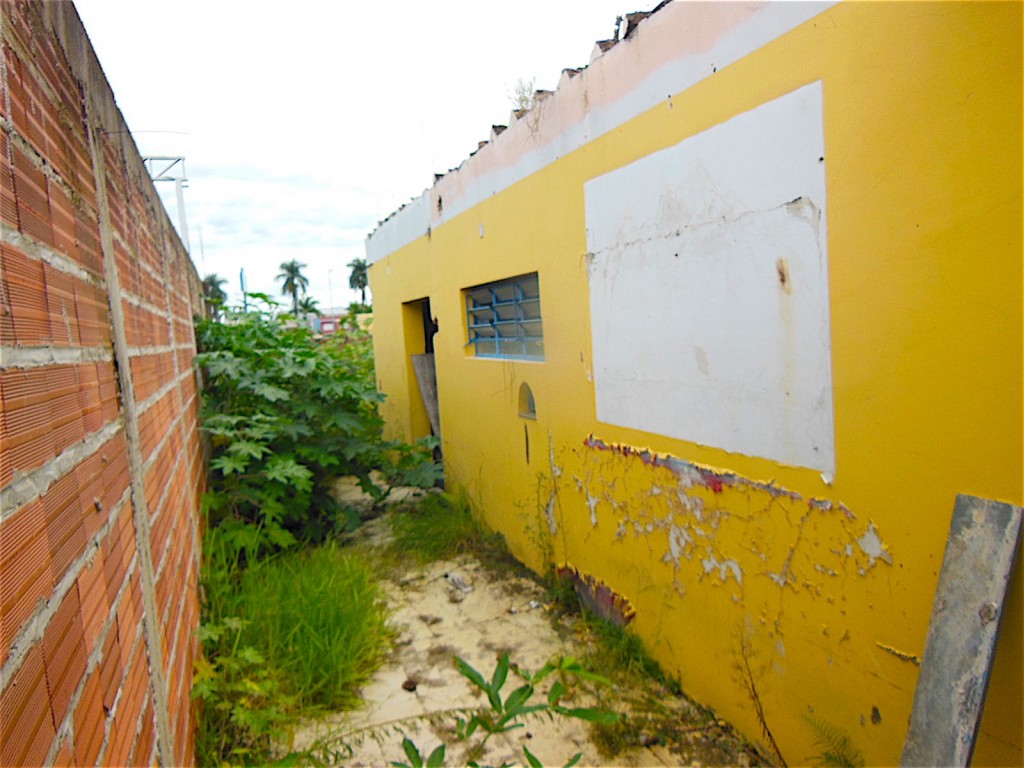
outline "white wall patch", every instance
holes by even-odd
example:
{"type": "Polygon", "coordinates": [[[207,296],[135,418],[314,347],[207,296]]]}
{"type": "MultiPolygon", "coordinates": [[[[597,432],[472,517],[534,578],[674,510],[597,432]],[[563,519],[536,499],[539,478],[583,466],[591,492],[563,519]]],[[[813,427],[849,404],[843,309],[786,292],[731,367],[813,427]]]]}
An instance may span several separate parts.
{"type": "Polygon", "coordinates": [[[831,473],[835,468],[821,85],[818,81],[585,184],[586,216],[597,418],[601,421],[831,473]]]}

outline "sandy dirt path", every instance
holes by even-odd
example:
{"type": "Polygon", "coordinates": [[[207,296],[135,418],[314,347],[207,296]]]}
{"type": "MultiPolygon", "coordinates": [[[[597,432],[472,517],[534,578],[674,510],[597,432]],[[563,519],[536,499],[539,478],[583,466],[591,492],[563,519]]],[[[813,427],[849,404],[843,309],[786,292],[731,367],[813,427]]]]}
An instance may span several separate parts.
{"type": "MultiPolygon", "coordinates": [[[[563,766],[579,752],[582,766],[755,765],[761,760],[727,725],[653,681],[621,681],[602,688],[602,704],[646,726],[637,726],[631,743],[612,757],[594,742],[588,722],[562,717],[532,717],[525,726],[490,738],[482,754],[470,754],[469,747],[480,739],[460,743],[454,736],[455,710],[487,706],[487,699],[458,672],[452,659],[459,655],[489,679],[499,656],[506,651],[514,664],[533,672],[555,657],[584,657],[587,641],[574,627],[572,618],[552,622],[541,585],[505,569],[487,568],[470,555],[459,559],[397,569],[384,581],[395,641],[391,654],[362,691],[364,705],[356,711],[334,715],[304,726],[296,734],[294,747],[304,749],[319,741],[333,745],[333,762],[350,766],[387,766],[393,761],[408,762],[402,748],[403,735],[413,740],[425,756],[444,740],[448,745],[445,766],[465,765],[471,758],[486,766],[525,765],[524,745],[546,766],[563,766]]],[[[390,534],[386,515],[367,522],[358,532],[359,546],[384,546],[390,534]]],[[[591,706],[597,702],[582,689],[565,706],[591,706]]],[[[511,674],[503,694],[507,695],[522,683],[511,674]]],[[[534,699],[544,702],[550,678],[534,699]]]]}

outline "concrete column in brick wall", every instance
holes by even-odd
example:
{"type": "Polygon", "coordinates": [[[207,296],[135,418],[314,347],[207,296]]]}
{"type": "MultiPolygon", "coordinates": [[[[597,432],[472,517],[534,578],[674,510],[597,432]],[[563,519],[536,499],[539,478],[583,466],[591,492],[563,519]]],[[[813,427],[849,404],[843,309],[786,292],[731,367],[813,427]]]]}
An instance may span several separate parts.
{"type": "MultiPolygon", "coordinates": [[[[171,286],[172,281],[170,259],[164,259],[162,263],[164,284],[164,297],[167,309],[167,320],[170,331],[170,343],[175,352],[172,358],[172,364],[175,382],[179,382],[183,372],[179,363],[177,352],[181,344],[187,343],[194,347],[196,343],[194,328],[188,339],[179,339],[173,308],[171,286]]],[[[201,565],[200,539],[198,518],[193,514],[189,519],[194,544],[192,555],[197,572],[201,565]]],[[[173,253],[173,247],[170,243],[172,237],[168,230],[168,221],[162,218],[159,222],[160,237],[167,253],[173,253]]],[[[199,489],[190,483],[186,490],[190,499],[190,508],[199,509],[199,489]]],[[[179,383],[174,389],[180,412],[185,413],[186,406],[179,383]]],[[[187,437],[184,424],[180,426],[183,444],[187,444],[187,437]]],[[[195,307],[194,298],[190,295],[190,303],[195,307]]]]}
{"type": "Polygon", "coordinates": [[[170,722],[167,685],[164,675],[164,662],[156,594],[156,577],[152,557],[150,515],[147,500],[138,411],[131,369],[120,280],[115,253],[109,201],[107,196],[105,163],[101,139],[102,129],[95,116],[97,109],[88,98],[86,104],[90,151],[94,173],[103,265],[108,292],[113,341],[127,440],[132,505],[143,600],[143,624],[150,675],[150,686],[155,715],[157,740],[155,755],[158,765],[172,765],[174,761],[174,744],[170,722]]]}

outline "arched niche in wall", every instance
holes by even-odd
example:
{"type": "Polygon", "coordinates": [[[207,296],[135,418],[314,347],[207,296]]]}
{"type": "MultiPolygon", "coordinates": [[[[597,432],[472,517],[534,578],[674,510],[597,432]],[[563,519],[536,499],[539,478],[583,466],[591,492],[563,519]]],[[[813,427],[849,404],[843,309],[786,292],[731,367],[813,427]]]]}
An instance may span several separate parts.
{"type": "Polygon", "coordinates": [[[519,391],[519,416],[536,420],[537,416],[535,398],[529,385],[525,382],[521,384],[519,391]]]}

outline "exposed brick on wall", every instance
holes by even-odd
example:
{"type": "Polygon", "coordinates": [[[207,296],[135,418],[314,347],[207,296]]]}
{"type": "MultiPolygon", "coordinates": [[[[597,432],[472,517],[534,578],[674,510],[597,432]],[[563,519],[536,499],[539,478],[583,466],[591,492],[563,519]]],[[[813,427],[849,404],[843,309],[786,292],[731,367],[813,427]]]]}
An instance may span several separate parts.
{"type": "Polygon", "coordinates": [[[204,466],[198,430],[198,392],[193,369],[195,348],[192,318],[201,308],[199,279],[158,199],[72,4],[0,0],[0,226],[0,671],[0,765],[191,764],[195,737],[189,696],[192,663],[198,650],[198,500],[203,488],[204,466]]]}

